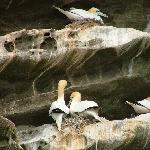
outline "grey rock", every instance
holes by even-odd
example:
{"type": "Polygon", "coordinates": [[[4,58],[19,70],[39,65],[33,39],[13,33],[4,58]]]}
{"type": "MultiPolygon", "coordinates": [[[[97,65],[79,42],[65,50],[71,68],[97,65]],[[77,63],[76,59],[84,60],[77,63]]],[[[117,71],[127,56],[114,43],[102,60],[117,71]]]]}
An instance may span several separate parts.
{"type": "Polygon", "coordinates": [[[75,128],[76,123],[73,123],[72,126],[67,126],[61,131],[59,133],[57,129],[56,131],[56,126],[50,125],[45,125],[38,127],[33,127],[32,129],[28,128],[27,130],[23,130],[23,129],[18,132],[18,136],[19,136],[21,140],[21,144],[24,144],[24,147],[28,150],[38,150],[38,148],[43,146],[43,150],[47,150],[48,146],[50,150],[57,150],[68,149],[79,150],[83,149],[94,150],[100,150],[105,149],[103,150],[130,149],[134,149],[136,150],[145,148],[148,149],[150,148],[150,143],[149,139],[150,131],[150,124],[149,126],[150,118],[150,114],[145,114],[134,118],[121,120],[108,121],[104,123],[93,123],[88,125],[84,124],[86,125],[81,129],[80,127],[80,133],[79,130],[78,132],[76,126],[75,128]]]}
{"type": "MultiPolygon", "coordinates": [[[[71,82],[71,86],[66,89],[65,94],[67,100],[71,92],[76,90],[81,92],[83,99],[94,100],[100,105],[101,109],[99,115],[105,117],[110,120],[115,119],[123,119],[130,116],[134,112],[132,108],[124,103],[127,100],[133,102],[148,97],[150,92],[149,77],[150,72],[149,65],[149,61],[150,37],[149,33],[143,32],[129,28],[118,28],[110,26],[101,26],[94,22],[79,22],[67,26],[61,30],[44,29],[38,30],[23,30],[14,32],[0,37],[0,49],[1,53],[0,62],[0,113],[13,121],[17,125],[33,125],[36,131],[37,126],[49,123],[53,123],[53,121],[48,115],[48,110],[52,101],[56,100],[57,96],[57,84],[60,79],[65,79],[71,82]]],[[[43,140],[35,140],[35,149],[38,147],[48,147],[47,141],[43,140]]],[[[93,144],[87,144],[87,138],[77,137],[75,142],[82,141],[92,148],[93,144]]],[[[125,121],[123,120],[116,123],[116,128],[120,128],[125,121]]],[[[119,142],[112,143],[116,149],[118,146],[125,147],[118,143],[123,142],[116,140],[119,142]]],[[[146,129],[145,124],[142,123],[142,131],[146,129]]],[[[134,120],[135,124],[135,128],[140,124],[134,120]]],[[[26,144],[27,149],[31,149],[31,145],[26,144]]],[[[69,135],[67,140],[75,138],[69,135]]],[[[109,122],[108,125],[115,124],[115,120],[113,123],[109,122]]],[[[81,144],[80,149],[85,146],[85,144],[81,144]]],[[[111,146],[107,144],[106,148],[110,148],[111,146]]],[[[29,143],[32,138],[31,136],[27,143],[29,143]]],[[[90,136],[90,135],[87,134],[83,137],[90,136]]],[[[56,147],[56,143],[51,146],[56,147]]],[[[40,138],[42,133],[38,134],[40,138]]],[[[127,126],[131,123],[127,122],[127,126]]],[[[64,133],[68,133],[66,129],[64,133]]],[[[73,143],[69,141],[69,145],[73,143]]],[[[62,141],[66,144],[66,141],[62,141]]]]}

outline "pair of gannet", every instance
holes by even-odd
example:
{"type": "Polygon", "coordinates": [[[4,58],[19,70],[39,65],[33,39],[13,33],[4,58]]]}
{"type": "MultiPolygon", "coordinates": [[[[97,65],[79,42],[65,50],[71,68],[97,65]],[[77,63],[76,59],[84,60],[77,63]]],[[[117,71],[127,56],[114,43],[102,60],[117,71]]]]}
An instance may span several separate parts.
{"type": "Polygon", "coordinates": [[[101,24],[105,24],[104,23],[101,17],[101,16],[104,17],[108,17],[107,15],[99,11],[101,10],[98,9],[93,7],[87,11],[82,9],[70,8],[70,10],[68,11],[66,11],[58,7],[54,6],[53,7],[58,10],[66,16],[72,21],[76,21],[87,20],[93,20],[100,21],[101,24]]]}
{"type": "Polygon", "coordinates": [[[150,113],[150,97],[147,98],[140,101],[137,101],[137,104],[132,103],[128,101],[126,101],[126,103],[132,106],[136,113],[140,114],[149,113],[150,113]]]}
{"type": "Polygon", "coordinates": [[[106,120],[105,119],[98,116],[98,113],[99,107],[97,103],[93,101],[89,101],[85,100],[86,101],[81,101],[81,94],[78,92],[73,92],[70,97],[71,101],[70,104],[70,108],[69,108],[65,105],[64,94],[64,90],[67,85],[67,81],[65,80],[60,80],[58,84],[58,99],[52,103],[52,104],[49,111],[49,115],[55,120],[59,131],[61,130],[61,126],[63,117],[68,114],[70,113],[72,116],[76,113],[78,113],[78,115],[88,117],[86,116],[91,116],[95,118],[97,120],[102,122],[106,120]]]}

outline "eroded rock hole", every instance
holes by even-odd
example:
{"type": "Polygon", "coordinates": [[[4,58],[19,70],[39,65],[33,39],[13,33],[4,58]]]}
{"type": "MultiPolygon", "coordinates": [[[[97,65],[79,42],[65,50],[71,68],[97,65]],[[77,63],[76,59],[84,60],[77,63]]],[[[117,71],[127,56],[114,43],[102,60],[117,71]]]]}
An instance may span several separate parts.
{"type": "MultiPolygon", "coordinates": [[[[41,49],[45,49],[51,51],[56,51],[57,47],[56,44],[56,40],[53,38],[49,37],[48,39],[47,37],[41,45],[41,49]]],[[[44,34],[44,36],[45,36],[45,35],[44,34]]]]}
{"type": "Polygon", "coordinates": [[[30,112],[22,114],[15,115],[11,116],[7,116],[7,118],[14,122],[17,125],[15,126],[22,125],[27,125],[40,126],[44,124],[49,124],[54,123],[54,120],[50,117],[49,116],[49,111],[48,113],[49,108],[50,107],[43,109],[32,112],[30,112]]]}
{"type": "Polygon", "coordinates": [[[40,55],[42,55],[42,52],[39,52],[40,55]]]}
{"type": "Polygon", "coordinates": [[[45,37],[49,37],[51,35],[49,34],[51,33],[48,32],[44,33],[44,35],[45,37]]]}
{"type": "Polygon", "coordinates": [[[12,42],[6,42],[5,40],[4,46],[8,52],[13,52],[14,50],[14,43],[12,42]]]}
{"type": "Polygon", "coordinates": [[[31,49],[35,47],[35,40],[33,39],[36,39],[32,36],[24,35],[26,36],[23,36],[19,38],[16,39],[16,48],[23,51],[29,51],[27,50],[31,49]]]}
{"type": "Polygon", "coordinates": [[[33,51],[31,51],[31,55],[34,55],[35,52],[33,51]]]}

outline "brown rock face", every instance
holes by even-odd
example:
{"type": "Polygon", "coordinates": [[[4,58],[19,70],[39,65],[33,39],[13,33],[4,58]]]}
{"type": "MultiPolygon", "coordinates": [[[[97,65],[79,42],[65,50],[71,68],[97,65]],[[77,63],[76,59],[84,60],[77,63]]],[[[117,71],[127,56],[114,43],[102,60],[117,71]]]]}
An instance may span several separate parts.
{"type": "Polygon", "coordinates": [[[102,150],[100,149],[109,150],[117,150],[115,149],[121,150],[119,149],[124,150],[134,149],[136,150],[144,148],[142,147],[149,149],[150,147],[150,143],[148,139],[149,137],[149,127],[150,114],[146,114],[138,116],[132,119],[128,119],[112,121],[108,121],[104,123],[93,123],[89,125],[85,125],[82,129],[78,130],[76,124],[78,123],[74,123],[70,126],[63,128],[62,132],[57,132],[56,128],[53,127],[55,126],[48,125],[44,125],[40,127],[34,128],[36,127],[28,129],[30,130],[22,129],[24,130],[18,132],[18,134],[22,142],[21,143],[25,145],[25,149],[30,149],[37,150],[38,148],[42,148],[45,150],[68,150],[72,149],[77,150],[81,150],[85,149],[92,150],[102,150]]]}
{"type": "MultiPolygon", "coordinates": [[[[1,54],[0,59],[0,113],[3,115],[8,117],[18,125],[33,125],[37,126],[53,122],[48,116],[48,110],[52,101],[56,100],[57,96],[57,84],[60,79],[65,79],[71,82],[71,86],[65,92],[67,101],[71,92],[76,90],[81,92],[83,99],[94,100],[99,104],[101,108],[100,115],[105,117],[108,119],[123,119],[127,117],[130,117],[133,112],[132,108],[124,103],[126,100],[134,102],[149,96],[150,90],[149,79],[149,61],[150,37],[148,33],[135,30],[131,28],[118,28],[110,26],[99,26],[98,24],[90,22],[82,22],[77,24],[73,24],[61,30],[44,29],[36,30],[38,29],[28,30],[24,29],[0,37],[0,50],[1,54]],[[80,28],[76,28],[77,25],[80,28]]],[[[71,145],[76,145],[76,142],[82,143],[87,143],[86,137],[84,141],[81,136],[72,141],[62,141],[63,143],[71,145]]],[[[84,144],[79,145],[81,150],[84,144]]],[[[65,138],[69,139],[70,135],[65,138]]],[[[72,134],[70,139],[73,139],[72,134]]]]}
{"type": "Polygon", "coordinates": [[[61,79],[65,79],[71,82],[71,87],[67,90],[66,95],[68,97],[71,91],[79,90],[82,94],[83,99],[89,99],[97,101],[102,108],[101,114],[111,119],[129,117],[132,111],[126,108],[130,108],[124,104],[125,100],[137,100],[148,96],[150,88],[149,87],[149,66],[148,64],[149,34],[128,28],[117,28],[109,26],[101,26],[90,23],[90,27],[87,23],[81,23],[81,28],[77,29],[73,27],[60,30],[52,30],[48,29],[38,30],[22,30],[18,32],[14,32],[1,37],[1,70],[0,74],[1,80],[1,84],[0,88],[1,94],[1,113],[12,118],[15,122],[19,124],[23,121],[28,124],[30,121],[29,117],[36,119],[35,117],[36,113],[42,116],[46,116],[45,121],[48,116],[48,109],[51,103],[57,96],[56,90],[58,81],[61,79]],[[19,119],[21,114],[27,116],[27,119],[19,119]],[[15,118],[19,118],[17,122],[15,118]],[[41,115],[40,111],[44,113],[41,115]]]}

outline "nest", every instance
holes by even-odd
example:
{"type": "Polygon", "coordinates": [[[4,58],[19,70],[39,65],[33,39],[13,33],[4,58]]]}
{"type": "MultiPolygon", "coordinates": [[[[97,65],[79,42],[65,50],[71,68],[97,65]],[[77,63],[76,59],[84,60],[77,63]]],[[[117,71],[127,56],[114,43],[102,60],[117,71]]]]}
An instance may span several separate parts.
{"type": "Polygon", "coordinates": [[[65,118],[65,119],[62,125],[62,132],[65,128],[70,127],[68,128],[72,131],[70,132],[76,132],[74,133],[81,134],[83,132],[83,128],[88,125],[92,124],[96,122],[96,120],[82,117],[76,116],[78,117],[69,118],[65,118]]]}
{"type": "Polygon", "coordinates": [[[85,20],[81,21],[77,21],[72,23],[65,26],[66,28],[70,28],[74,30],[80,29],[83,30],[97,25],[101,25],[101,23],[93,20],[89,21],[85,20]]]}

